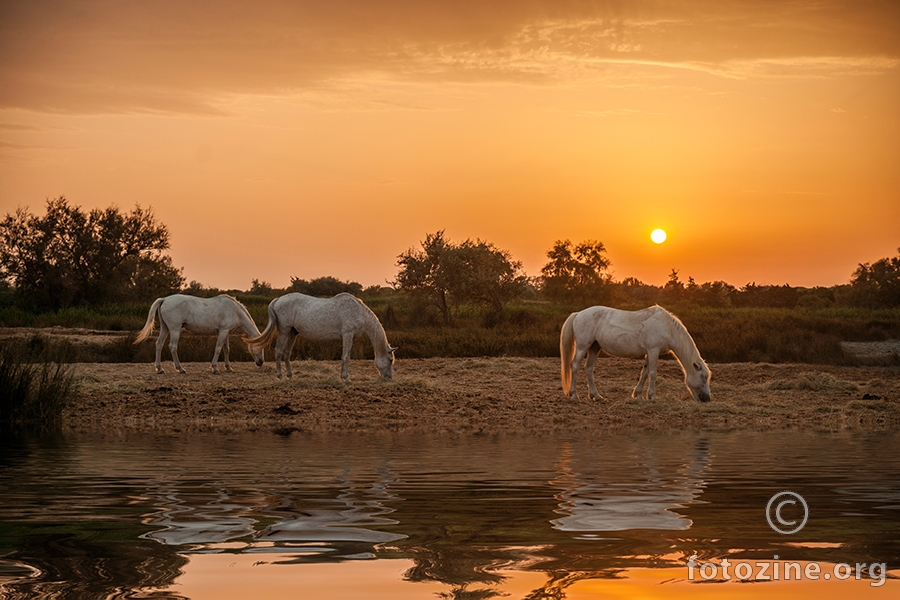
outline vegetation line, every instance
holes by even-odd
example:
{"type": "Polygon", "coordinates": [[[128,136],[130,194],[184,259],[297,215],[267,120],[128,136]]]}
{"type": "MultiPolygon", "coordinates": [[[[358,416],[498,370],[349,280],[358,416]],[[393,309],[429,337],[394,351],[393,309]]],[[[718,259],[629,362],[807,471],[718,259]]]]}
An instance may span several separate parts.
{"type": "MultiPolygon", "coordinates": [[[[397,274],[391,285],[365,288],[357,283],[324,276],[310,281],[292,277],[289,288],[277,288],[264,281],[253,280],[249,290],[217,290],[192,280],[188,285],[167,254],[170,234],[149,209],[136,208],[127,214],[114,207],[85,212],[62,197],[48,201],[44,217],[22,208],[0,220],[0,327],[76,327],[128,332],[140,330],[153,299],[177,292],[209,297],[225,291],[245,304],[258,324],[266,323],[266,306],[272,298],[290,291],[325,297],[346,291],[359,297],[378,315],[392,343],[400,347],[397,358],[491,356],[558,356],[559,326],[572,311],[599,304],[630,310],[659,304],[681,317],[706,360],[714,362],[750,361],[854,364],[841,348],[841,341],[880,341],[900,338],[900,256],[859,265],[846,285],[806,288],[748,283],[739,289],[721,280],[700,284],[672,269],[665,286],[648,285],[632,277],[616,282],[610,273],[611,261],[602,242],[557,240],[547,252],[547,261],[538,277],[529,277],[509,252],[483,240],[452,241],[441,231],[426,235],[420,245],[396,256],[397,274]]],[[[86,346],[40,337],[11,341],[0,334],[0,346],[26,347],[62,361],[109,362],[152,362],[152,343],[132,347],[128,334],[109,343],[86,346]]],[[[340,345],[302,340],[294,347],[297,357],[331,359],[340,357],[340,345]]],[[[178,348],[184,361],[208,361],[213,339],[187,338],[178,348]]],[[[235,359],[250,359],[243,344],[234,343],[235,359]]],[[[359,344],[354,350],[359,359],[372,350],[359,344]]]]}

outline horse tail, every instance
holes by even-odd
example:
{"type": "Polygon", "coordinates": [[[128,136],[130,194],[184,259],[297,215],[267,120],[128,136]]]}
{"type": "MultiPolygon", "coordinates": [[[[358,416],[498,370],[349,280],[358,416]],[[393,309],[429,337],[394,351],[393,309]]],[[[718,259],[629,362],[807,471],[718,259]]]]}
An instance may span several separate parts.
{"type": "Polygon", "coordinates": [[[145,340],[152,334],[154,326],[155,319],[158,311],[165,298],[159,298],[150,306],[148,317],[145,325],[138,333],[134,343],[137,344],[145,340]]]}
{"type": "Polygon", "coordinates": [[[242,337],[243,341],[247,344],[249,349],[252,351],[265,348],[270,345],[277,332],[277,317],[275,313],[274,306],[278,298],[271,300],[268,306],[268,321],[266,327],[260,335],[254,338],[242,337]]]}
{"type": "Polygon", "coordinates": [[[576,345],[574,331],[574,319],[578,313],[572,313],[566,320],[563,325],[560,335],[561,382],[563,393],[567,395],[570,393],[572,378],[572,369],[571,367],[575,352],[576,345]]]}

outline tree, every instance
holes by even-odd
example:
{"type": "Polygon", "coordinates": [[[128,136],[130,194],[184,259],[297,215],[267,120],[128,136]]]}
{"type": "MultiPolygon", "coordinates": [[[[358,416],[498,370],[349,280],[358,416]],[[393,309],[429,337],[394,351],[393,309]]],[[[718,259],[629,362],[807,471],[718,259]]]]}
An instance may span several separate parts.
{"type": "Polygon", "coordinates": [[[291,284],[287,291],[303,293],[310,296],[323,297],[332,297],[343,292],[358,295],[362,292],[363,288],[361,284],[351,281],[341,281],[334,277],[328,276],[323,276],[309,281],[293,277],[291,277],[291,284]]]}
{"type": "Polygon", "coordinates": [[[269,282],[254,278],[251,282],[251,286],[249,290],[250,294],[270,297],[274,297],[276,293],[269,282]]]}
{"type": "Polygon", "coordinates": [[[411,249],[399,256],[397,264],[400,269],[393,285],[437,307],[446,325],[453,324],[456,311],[463,303],[481,304],[488,307],[496,313],[500,313],[506,302],[521,293],[527,283],[520,262],[512,260],[508,252],[496,248],[493,244],[479,240],[468,239],[460,244],[454,244],[445,238],[443,229],[433,234],[427,234],[421,250],[411,249]]]}
{"type": "Polygon", "coordinates": [[[611,262],[605,255],[606,250],[602,242],[590,240],[574,245],[568,240],[557,240],[547,254],[549,261],[542,267],[543,291],[549,298],[562,301],[587,303],[596,301],[604,296],[611,278],[608,272],[611,262]]]}
{"type": "Polygon", "coordinates": [[[760,307],[793,308],[797,305],[800,294],[799,289],[786,284],[782,286],[772,285],[757,285],[754,281],[742,287],[731,295],[733,303],[740,307],[760,307]]]}
{"type": "Polygon", "coordinates": [[[634,277],[628,277],[621,282],[619,286],[623,295],[626,300],[643,304],[648,304],[655,303],[659,297],[661,288],[652,285],[646,284],[634,277]]]}
{"type": "Polygon", "coordinates": [[[680,280],[677,269],[672,268],[667,281],[663,288],[663,297],[666,302],[671,303],[675,303],[679,302],[683,299],[685,292],[685,284],[680,280]]]}
{"type": "Polygon", "coordinates": [[[900,306],[900,248],[898,248],[898,256],[891,258],[883,258],[872,264],[866,263],[860,264],[851,277],[851,297],[854,304],[870,307],[885,307],[900,306]]]}
{"type": "Polygon", "coordinates": [[[16,293],[21,299],[40,309],[56,309],[73,305],[102,303],[133,299],[145,299],[179,290],[184,281],[180,270],[174,267],[170,257],[162,253],[169,248],[168,230],[156,221],[150,209],[143,209],[138,206],[129,214],[122,214],[118,208],[94,209],[87,213],[71,204],[63,197],[47,201],[47,214],[43,217],[34,216],[27,208],[20,208],[0,221],[0,278],[14,283],[16,293]]]}

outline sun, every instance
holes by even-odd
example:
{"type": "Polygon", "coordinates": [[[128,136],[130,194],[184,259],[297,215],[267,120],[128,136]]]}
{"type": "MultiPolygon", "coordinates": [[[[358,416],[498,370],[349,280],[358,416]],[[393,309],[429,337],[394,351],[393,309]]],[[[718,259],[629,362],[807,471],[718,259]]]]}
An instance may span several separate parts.
{"type": "Polygon", "coordinates": [[[662,244],[667,239],[667,235],[665,231],[661,229],[656,229],[651,232],[650,236],[652,241],[657,244],[662,244]]]}

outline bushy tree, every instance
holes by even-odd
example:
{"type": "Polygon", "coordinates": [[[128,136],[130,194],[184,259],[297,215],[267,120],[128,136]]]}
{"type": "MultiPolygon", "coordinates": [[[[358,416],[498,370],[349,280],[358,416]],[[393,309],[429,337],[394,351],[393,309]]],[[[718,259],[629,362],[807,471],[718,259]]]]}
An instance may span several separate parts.
{"type": "Polygon", "coordinates": [[[754,283],[749,283],[732,294],[732,300],[735,306],[746,307],[764,307],[793,308],[797,305],[800,295],[800,290],[787,284],[781,286],[771,285],[765,285],[761,286],[754,283]]]}
{"type": "Polygon", "coordinates": [[[318,297],[332,297],[343,292],[358,295],[362,292],[363,288],[361,284],[351,281],[343,281],[331,276],[325,276],[307,281],[307,280],[291,277],[291,284],[287,291],[295,292],[318,297]]]}
{"type": "Polygon", "coordinates": [[[706,282],[699,285],[694,282],[693,278],[689,278],[689,283],[685,291],[688,300],[702,306],[716,307],[719,308],[731,306],[731,295],[736,292],[736,288],[726,282],[722,281],[706,282]]]}
{"type": "Polygon", "coordinates": [[[867,263],[860,264],[851,277],[851,298],[854,304],[870,307],[887,307],[900,306],[900,248],[898,248],[898,257],[884,258],[871,264],[867,263]]]}
{"type": "Polygon", "coordinates": [[[274,297],[278,293],[269,282],[254,278],[251,282],[251,286],[249,290],[250,294],[268,297],[274,297]]]}
{"type": "Polygon", "coordinates": [[[542,268],[543,292],[551,299],[567,302],[577,302],[583,304],[595,304],[606,296],[611,280],[608,270],[611,264],[610,260],[605,256],[606,252],[603,243],[595,240],[588,240],[575,245],[568,240],[557,240],[547,254],[549,260],[542,268]]]}
{"type": "Polygon", "coordinates": [[[183,283],[181,271],[173,266],[171,258],[163,252],[169,248],[169,234],[165,226],[155,220],[151,210],[137,207],[130,213],[124,214],[115,207],[87,212],[71,204],[63,197],[47,201],[47,215],[38,217],[25,208],[20,208],[0,221],[0,277],[13,283],[17,295],[32,306],[41,309],[57,309],[71,305],[104,303],[133,299],[145,299],[179,290],[183,283]]]}
{"type": "Polygon", "coordinates": [[[508,252],[497,248],[493,244],[479,240],[467,240],[459,244],[454,244],[445,238],[443,229],[433,234],[428,234],[420,249],[411,249],[399,256],[397,264],[399,269],[394,286],[437,307],[446,325],[453,323],[456,310],[464,303],[483,304],[499,314],[507,302],[522,292],[527,282],[520,262],[512,260],[508,252]]]}
{"type": "Polygon", "coordinates": [[[657,286],[646,284],[634,277],[628,277],[618,284],[621,294],[626,301],[646,305],[655,304],[658,300],[662,290],[657,286]]]}

